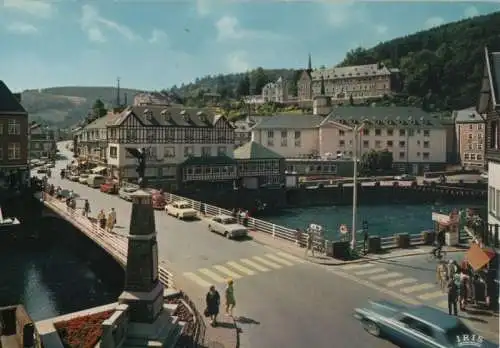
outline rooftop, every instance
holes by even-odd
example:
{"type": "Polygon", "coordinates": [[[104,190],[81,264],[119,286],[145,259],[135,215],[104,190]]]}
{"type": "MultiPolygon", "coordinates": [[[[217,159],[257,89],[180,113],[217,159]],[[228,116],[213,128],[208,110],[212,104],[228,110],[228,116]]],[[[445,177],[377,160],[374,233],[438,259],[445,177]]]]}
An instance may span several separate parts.
{"type": "Polygon", "coordinates": [[[483,123],[484,121],[480,114],[477,112],[475,107],[471,107],[466,109],[455,111],[455,122],[458,123],[483,123]]]}
{"type": "Polygon", "coordinates": [[[19,113],[28,114],[24,108],[15,96],[10,90],[4,82],[0,79],[0,114],[19,113]]]}
{"type": "Polygon", "coordinates": [[[311,76],[313,80],[320,80],[322,76],[325,80],[340,79],[359,77],[381,76],[390,75],[391,71],[383,65],[375,64],[364,65],[343,67],[337,67],[321,69],[315,70],[311,72],[311,76]]]}
{"type": "Polygon", "coordinates": [[[251,141],[234,150],[234,158],[237,159],[280,159],[284,158],[284,157],[269,149],[264,146],[253,141],[251,141]]]}
{"type": "Polygon", "coordinates": [[[280,114],[274,116],[263,119],[255,125],[254,129],[306,129],[317,128],[321,123],[324,119],[322,116],[316,115],[289,114],[280,114]]]}

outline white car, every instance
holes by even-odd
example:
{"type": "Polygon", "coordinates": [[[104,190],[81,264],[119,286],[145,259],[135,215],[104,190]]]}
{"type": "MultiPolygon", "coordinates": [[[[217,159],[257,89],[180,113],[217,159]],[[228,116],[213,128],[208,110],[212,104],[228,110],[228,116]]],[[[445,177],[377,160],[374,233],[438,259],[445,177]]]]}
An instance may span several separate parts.
{"type": "Polygon", "coordinates": [[[412,176],[407,174],[403,174],[394,177],[394,180],[403,181],[412,181],[416,180],[415,176],[412,176]]]}
{"type": "Polygon", "coordinates": [[[79,183],[87,185],[85,184],[87,184],[87,179],[88,181],[89,175],[87,174],[80,174],[78,180],[79,183]]]}
{"type": "Polygon", "coordinates": [[[166,213],[175,217],[183,220],[186,219],[193,219],[197,217],[197,210],[193,209],[190,203],[186,201],[177,201],[172,203],[165,206],[165,209],[166,213]]]}
{"type": "Polygon", "coordinates": [[[138,190],[137,188],[133,187],[124,187],[120,188],[118,193],[119,197],[123,199],[128,201],[132,201],[132,193],[133,193],[138,190]]]}
{"type": "Polygon", "coordinates": [[[220,234],[224,236],[229,239],[245,237],[249,234],[247,228],[242,225],[238,223],[237,219],[231,216],[227,215],[216,215],[209,220],[208,230],[211,232],[215,232],[220,234]]]}
{"type": "Polygon", "coordinates": [[[55,168],[55,163],[51,162],[52,163],[49,163],[45,166],[48,168],[55,168]]]}
{"type": "Polygon", "coordinates": [[[484,180],[488,180],[488,173],[481,173],[480,176],[480,178],[484,180]]]}
{"type": "Polygon", "coordinates": [[[75,182],[78,182],[80,177],[76,174],[69,174],[68,178],[67,176],[68,180],[75,182]]]}

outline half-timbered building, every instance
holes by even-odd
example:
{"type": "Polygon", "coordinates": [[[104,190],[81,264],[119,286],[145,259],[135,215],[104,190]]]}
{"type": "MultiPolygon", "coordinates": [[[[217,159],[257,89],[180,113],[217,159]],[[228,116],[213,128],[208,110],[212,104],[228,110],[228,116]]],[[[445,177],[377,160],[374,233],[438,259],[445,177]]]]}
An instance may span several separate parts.
{"type": "Polygon", "coordinates": [[[271,186],[284,184],[285,178],[285,157],[277,153],[254,141],[251,141],[234,150],[234,157],[238,164],[238,175],[240,179],[240,185],[245,188],[254,189],[264,186],[271,186]]]}
{"type": "Polygon", "coordinates": [[[147,181],[163,187],[171,189],[202,182],[231,182],[236,179],[236,166],[232,160],[234,144],[234,128],[223,116],[214,114],[209,110],[186,108],[179,106],[164,107],[148,105],[130,107],[123,111],[111,122],[107,124],[107,162],[109,171],[118,179],[132,181],[138,177],[135,170],[136,160],[128,153],[127,148],[146,148],[148,156],[146,174],[147,181]]]}
{"type": "Polygon", "coordinates": [[[95,165],[105,165],[107,160],[107,133],[106,129],[108,124],[111,124],[119,116],[110,111],[109,113],[95,120],[87,125],[78,132],[76,144],[77,148],[76,152],[80,160],[95,165]]]}
{"type": "Polygon", "coordinates": [[[486,114],[486,144],[485,155],[488,166],[488,222],[491,226],[500,224],[500,52],[491,52],[485,47],[485,66],[477,112],[481,114],[486,114]]]}

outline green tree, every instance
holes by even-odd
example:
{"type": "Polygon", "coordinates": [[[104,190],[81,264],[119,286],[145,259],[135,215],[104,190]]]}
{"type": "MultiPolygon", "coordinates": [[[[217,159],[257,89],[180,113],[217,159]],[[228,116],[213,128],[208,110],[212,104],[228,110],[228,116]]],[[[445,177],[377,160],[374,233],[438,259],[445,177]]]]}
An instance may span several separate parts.
{"type": "Polygon", "coordinates": [[[371,175],[389,171],[392,169],[393,159],[392,153],[386,150],[380,151],[371,150],[371,151],[364,153],[361,158],[361,172],[366,175],[371,175]]]}
{"type": "Polygon", "coordinates": [[[236,96],[239,97],[246,96],[250,95],[250,87],[251,83],[250,82],[250,78],[248,74],[245,74],[239,81],[236,90],[236,96]]]}
{"type": "Polygon", "coordinates": [[[94,103],[92,107],[92,115],[94,119],[100,118],[106,115],[107,114],[107,110],[104,104],[101,99],[97,99],[94,103]]]}
{"type": "Polygon", "coordinates": [[[258,67],[257,69],[252,72],[254,83],[254,94],[256,94],[260,95],[262,92],[263,87],[268,83],[269,83],[269,79],[266,73],[262,67],[258,67]]]}

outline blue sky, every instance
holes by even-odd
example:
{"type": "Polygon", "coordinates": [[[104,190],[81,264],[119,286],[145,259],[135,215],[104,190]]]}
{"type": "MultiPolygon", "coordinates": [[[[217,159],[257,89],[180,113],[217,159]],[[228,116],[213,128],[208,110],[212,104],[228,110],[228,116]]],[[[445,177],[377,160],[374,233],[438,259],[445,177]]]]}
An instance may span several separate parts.
{"type": "Polygon", "coordinates": [[[369,47],[379,42],[452,21],[500,10],[499,2],[379,2],[343,1],[199,0],[102,0],[98,1],[46,0],[0,0],[0,77],[15,91],[31,88],[78,85],[96,86],[113,85],[119,75],[123,86],[147,90],[164,88],[210,74],[240,72],[260,66],[267,68],[302,68],[307,62],[307,54],[311,52],[314,66],[338,64],[348,50],[358,46],[369,47]]]}

